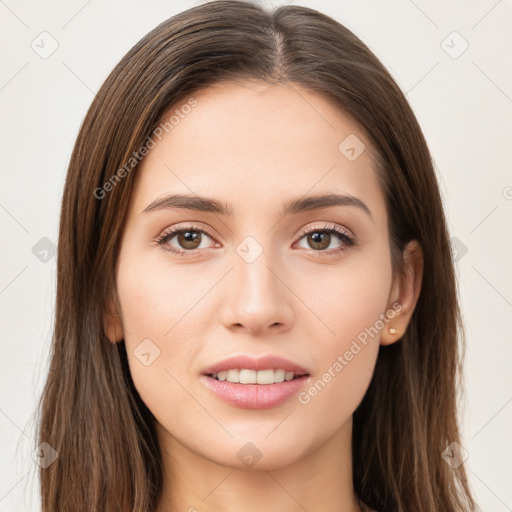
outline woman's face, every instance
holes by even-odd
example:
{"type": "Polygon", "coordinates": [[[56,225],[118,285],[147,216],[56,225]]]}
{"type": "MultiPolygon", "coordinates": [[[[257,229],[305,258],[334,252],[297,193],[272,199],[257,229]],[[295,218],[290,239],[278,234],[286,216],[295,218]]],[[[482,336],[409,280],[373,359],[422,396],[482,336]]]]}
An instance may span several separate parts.
{"type": "Polygon", "coordinates": [[[140,396],[156,418],[158,435],[164,446],[175,442],[217,463],[240,468],[258,459],[258,468],[283,466],[311,453],[337,433],[350,431],[352,415],[368,388],[384,330],[388,331],[399,308],[394,299],[385,202],[370,156],[370,143],[355,124],[323,97],[297,86],[243,86],[231,84],[205,90],[173,109],[174,120],[152,138],[151,148],[139,167],[121,245],[117,268],[117,290],[130,371],[140,396]],[[250,359],[226,363],[224,369],[247,371],[222,373],[217,364],[238,355],[250,359]],[[233,380],[242,376],[242,383],[222,381],[205,374],[233,380]],[[292,370],[295,365],[294,379],[280,371],[255,370],[292,370]],[[254,361],[265,357],[286,359],[280,360],[254,361]]]}

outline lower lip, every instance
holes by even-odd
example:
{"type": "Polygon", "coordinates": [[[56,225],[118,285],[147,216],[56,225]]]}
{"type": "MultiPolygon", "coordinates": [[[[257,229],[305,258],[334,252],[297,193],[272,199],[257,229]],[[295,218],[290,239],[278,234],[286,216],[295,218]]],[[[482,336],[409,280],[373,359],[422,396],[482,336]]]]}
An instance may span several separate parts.
{"type": "Polygon", "coordinates": [[[267,409],[276,407],[285,402],[290,398],[298,393],[305,384],[309,376],[305,375],[295,379],[278,383],[262,385],[260,384],[247,384],[233,383],[226,381],[220,381],[206,375],[201,375],[200,380],[221,399],[240,408],[251,409],[267,409]]]}

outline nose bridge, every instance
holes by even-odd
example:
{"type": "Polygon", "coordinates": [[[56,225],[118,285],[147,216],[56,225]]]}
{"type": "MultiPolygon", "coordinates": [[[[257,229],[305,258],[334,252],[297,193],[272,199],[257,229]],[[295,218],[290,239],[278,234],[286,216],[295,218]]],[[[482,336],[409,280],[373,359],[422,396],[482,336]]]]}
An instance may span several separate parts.
{"type": "Polygon", "coordinates": [[[233,257],[234,270],[231,274],[230,288],[226,304],[228,313],[228,322],[243,325],[251,331],[258,331],[276,323],[284,324],[289,322],[291,311],[284,285],[279,276],[281,265],[277,260],[275,252],[259,243],[255,238],[248,236],[237,247],[233,257]]]}

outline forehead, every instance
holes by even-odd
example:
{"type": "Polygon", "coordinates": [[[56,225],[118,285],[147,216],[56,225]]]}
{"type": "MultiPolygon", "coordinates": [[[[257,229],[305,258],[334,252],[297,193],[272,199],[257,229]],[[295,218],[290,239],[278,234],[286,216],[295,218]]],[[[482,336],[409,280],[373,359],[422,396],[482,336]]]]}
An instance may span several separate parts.
{"type": "Polygon", "coordinates": [[[378,209],[384,209],[384,201],[374,168],[372,145],[358,125],[325,97],[294,84],[281,85],[224,83],[203,90],[193,95],[194,103],[188,98],[173,106],[161,121],[166,122],[173,116],[172,128],[163,134],[138,167],[132,205],[139,213],[157,197],[169,192],[212,196],[233,205],[234,214],[252,206],[270,207],[275,198],[277,208],[289,197],[330,192],[363,197],[378,209]],[[195,106],[183,108],[186,104],[195,106]]]}

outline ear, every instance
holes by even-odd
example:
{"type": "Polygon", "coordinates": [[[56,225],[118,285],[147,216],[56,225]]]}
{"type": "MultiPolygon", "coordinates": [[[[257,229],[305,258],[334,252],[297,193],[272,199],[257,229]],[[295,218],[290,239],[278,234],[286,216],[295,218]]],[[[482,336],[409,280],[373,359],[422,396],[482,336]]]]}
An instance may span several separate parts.
{"type": "Polygon", "coordinates": [[[113,344],[124,339],[124,331],[120,312],[120,308],[118,304],[117,295],[114,293],[107,301],[106,310],[104,316],[104,329],[107,337],[113,344]]]}
{"type": "Polygon", "coordinates": [[[403,254],[405,269],[404,275],[397,275],[393,284],[388,303],[388,310],[395,311],[395,315],[386,325],[381,332],[380,345],[388,345],[397,341],[404,335],[417,303],[420,294],[424,267],[423,251],[419,243],[415,240],[411,240],[404,249],[403,254]]]}

